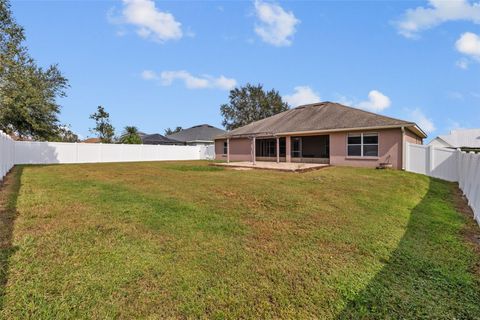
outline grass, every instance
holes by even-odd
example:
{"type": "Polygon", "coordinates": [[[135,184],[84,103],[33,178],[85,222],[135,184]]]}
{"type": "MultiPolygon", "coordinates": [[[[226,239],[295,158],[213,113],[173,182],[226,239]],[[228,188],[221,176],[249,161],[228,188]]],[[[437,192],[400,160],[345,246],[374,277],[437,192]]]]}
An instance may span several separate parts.
{"type": "Polygon", "coordinates": [[[329,168],[303,174],[262,171],[237,171],[207,166],[204,162],[167,162],[38,166],[17,167],[8,179],[0,200],[2,245],[0,249],[0,316],[6,319],[104,318],[301,318],[358,319],[413,318],[456,319],[480,318],[480,281],[478,245],[469,240],[479,230],[468,216],[458,211],[461,204],[454,184],[400,171],[343,168],[329,168]]]}

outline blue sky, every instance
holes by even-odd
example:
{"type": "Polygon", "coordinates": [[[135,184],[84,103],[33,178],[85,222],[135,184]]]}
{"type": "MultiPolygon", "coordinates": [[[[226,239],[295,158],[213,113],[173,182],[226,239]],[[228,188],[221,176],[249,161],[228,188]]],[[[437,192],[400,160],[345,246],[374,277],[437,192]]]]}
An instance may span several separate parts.
{"type": "Polygon", "coordinates": [[[83,137],[92,136],[89,132],[94,123],[87,117],[101,104],[107,109],[118,134],[125,125],[134,125],[144,132],[163,132],[164,128],[179,126],[186,127],[203,123],[221,126],[220,104],[228,102],[228,88],[249,82],[264,84],[266,89],[275,88],[293,105],[321,100],[336,101],[387,115],[417,122],[432,137],[456,128],[480,127],[480,4],[466,1],[367,1],[171,1],[127,0],[120,1],[12,1],[12,9],[17,20],[26,30],[28,48],[40,65],[58,64],[71,83],[67,98],[61,100],[62,107],[61,120],[83,137]]]}

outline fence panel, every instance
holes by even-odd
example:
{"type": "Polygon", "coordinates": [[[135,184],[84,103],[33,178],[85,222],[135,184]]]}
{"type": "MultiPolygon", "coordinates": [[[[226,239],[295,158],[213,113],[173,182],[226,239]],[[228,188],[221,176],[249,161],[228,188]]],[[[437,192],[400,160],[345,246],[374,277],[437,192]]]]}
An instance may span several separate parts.
{"type": "Polygon", "coordinates": [[[204,146],[180,146],[158,145],[136,145],[114,144],[61,143],[62,142],[33,142],[17,141],[15,144],[15,164],[42,164],[65,163],[79,163],[112,162],[147,161],[178,160],[194,160],[207,159],[207,155],[204,146]]]}
{"type": "Polygon", "coordinates": [[[430,175],[434,177],[449,181],[458,181],[457,165],[457,161],[456,150],[443,148],[434,148],[433,146],[429,146],[429,151],[432,163],[430,175]]]}
{"type": "Polygon", "coordinates": [[[215,158],[215,146],[213,145],[209,145],[205,146],[202,146],[201,151],[201,158],[203,159],[210,160],[214,160],[215,158]]]}
{"type": "Polygon", "coordinates": [[[0,130],[0,182],[3,178],[10,170],[14,165],[14,151],[15,153],[14,147],[15,141],[7,135],[0,130]]]}
{"type": "Polygon", "coordinates": [[[407,159],[406,160],[406,171],[415,172],[450,181],[458,182],[460,188],[466,197],[470,206],[473,210],[476,221],[480,224],[480,154],[468,153],[445,148],[436,148],[432,146],[428,146],[416,145],[407,143],[406,150],[407,159]]]}
{"type": "Polygon", "coordinates": [[[408,151],[407,152],[406,166],[406,170],[413,172],[427,175],[429,172],[429,156],[428,147],[421,145],[411,144],[407,144],[408,151]]]}

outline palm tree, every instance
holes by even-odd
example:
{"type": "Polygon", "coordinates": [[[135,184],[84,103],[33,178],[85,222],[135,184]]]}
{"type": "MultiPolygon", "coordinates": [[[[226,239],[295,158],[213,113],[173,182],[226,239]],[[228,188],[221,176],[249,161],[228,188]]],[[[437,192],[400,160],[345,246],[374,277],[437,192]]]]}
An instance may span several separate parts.
{"type": "Polygon", "coordinates": [[[126,126],[120,138],[120,142],[124,144],[140,144],[143,142],[142,141],[139,135],[138,130],[135,126],[126,126]]]}

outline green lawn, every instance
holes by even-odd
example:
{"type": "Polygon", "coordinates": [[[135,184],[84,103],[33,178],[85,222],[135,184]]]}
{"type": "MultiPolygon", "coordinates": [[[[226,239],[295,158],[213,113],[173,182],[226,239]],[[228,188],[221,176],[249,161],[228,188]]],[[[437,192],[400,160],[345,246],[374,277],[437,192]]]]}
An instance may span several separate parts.
{"type": "Polygon", "coordinates": [[[33,166],[17,167],[7,180],[0,197],[0,318],[10,319],[115,318],[311,318],[359,319],[410,318],[457,319],[480,318],[480,257],[477,244],[471,241],[479,231],[471,218],[455,209],[461,204],[454,184],[399,171],[345,168],[329,168],[302,174],[267,171],[237,171],[208,166],[206,162],[174,162],[33,166]]]}

